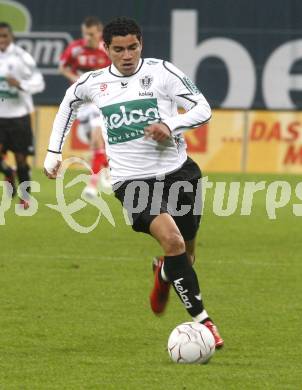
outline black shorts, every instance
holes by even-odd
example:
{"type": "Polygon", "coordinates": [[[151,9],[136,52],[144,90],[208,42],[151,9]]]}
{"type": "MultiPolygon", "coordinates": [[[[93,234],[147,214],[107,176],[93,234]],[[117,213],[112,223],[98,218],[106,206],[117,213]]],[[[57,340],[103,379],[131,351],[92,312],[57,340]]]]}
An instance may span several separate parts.
{"type": "Polygon", "coordinates": [[[150,234],[150,224],[156,216],[162,213],[167,213],[171,215],[175,221],[185,241],[194,239],[198,230],[200,222],[202,205],[201,204],[201,172],[198,166],[192,159],[188,158],[182,167],[178,170],[165,176],[163,180],[156,178],[133,180],[126,181],[115,185],[115,196],[119,199],[123,206],[127,211],[133,230],[150,234]]]}
{"type": "Polygon", "coordinates": [[[33,135],[31,125],[31,118],[29,114],[25,116],[16,118],[0,118],[0,145],[2,145],[2,150],[5,151],[9,150],[13,152],[20,153],[27,155],[34,155],[33,135]]]}

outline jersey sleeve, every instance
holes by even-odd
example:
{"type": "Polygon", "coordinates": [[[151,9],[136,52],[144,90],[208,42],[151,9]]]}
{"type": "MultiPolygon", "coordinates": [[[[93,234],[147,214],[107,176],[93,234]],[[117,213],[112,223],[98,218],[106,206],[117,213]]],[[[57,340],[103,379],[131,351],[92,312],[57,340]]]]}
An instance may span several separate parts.
{"type": "Polygon", "coordinates": [[[73,122],[76,117],[77,112],[80,106],[85,103],[90,101],[89,92],[87,85],[89,79],[91,75],[91,71],[81,76],[77,82],[72,85],[68,88],[64,97],[60,105],[54,121],[49,144],[48,150],[55,153],[61,153],[66,138],[71,128],[73,122]]]}
{"type": "Polygon", "coordinates": [[[28,93],[33,94],[41,92],[45,89],[45,83],[42,74],[37,67],[35,61],[31,55],[23,50],[22,54],[22,58],[24,67],[23,72],[24,76],[20,81],[20,88],[24,91],[28,93]]]}
{"type": "Polygon", "coordinates": [[[164,61],[163,66],[165,70],[165,77],[164,81],[166,90],[168,95],[172,101],[176,101],[177,105],[185,110],[185,113],[168,118],[163,121],[170,129],[172,133],[177,134],[187,129],[197,127],[208,122],[211,117],[211,109],[206,99],[193,82],[180,70],[169,62],[164,61]]]}

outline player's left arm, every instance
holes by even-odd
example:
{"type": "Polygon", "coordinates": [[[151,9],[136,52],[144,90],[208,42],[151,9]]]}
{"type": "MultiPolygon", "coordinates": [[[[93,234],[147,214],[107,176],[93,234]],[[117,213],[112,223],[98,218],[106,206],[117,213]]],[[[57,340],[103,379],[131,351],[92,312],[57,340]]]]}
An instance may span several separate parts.
{"type": "Polygon", "coordinates": [[[13,75],[7,78],[8,83],[12,86],[19,88],[19,89],[28,93],[33,94],[41,92],[45,89],[45,84],[44,79],[42,74],[37,67],[35,61],[29,53],[23,52],[21,57],[22,59],[22,75],[20,79],[13,75]]]}
{"type": "Polygon", "coordinates": [[[172,134],[178,134],[184,130],[196,127],[206,123],[211,119],[211,109],[206,99],[196,86],[185,74],[172,64],[164,61],[163,64],[165,75],[164,81],[166,90],[172,101],[176,101],[178,107],[182,107],[185,111],[185,113],[176,115],[172,117],[164,119],[163,122],[170,130],[172,134]]]}

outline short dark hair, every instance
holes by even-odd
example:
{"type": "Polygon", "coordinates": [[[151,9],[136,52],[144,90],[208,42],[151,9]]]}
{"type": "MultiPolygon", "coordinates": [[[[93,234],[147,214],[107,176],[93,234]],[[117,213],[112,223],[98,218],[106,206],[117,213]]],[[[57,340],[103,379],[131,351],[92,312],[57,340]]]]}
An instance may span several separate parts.
{"type": "Polygon", "coordinates": [[[103,24],[102,23],[97,17],[93,16],[87,16],[84,20],[82,24],[87,27],[98,26],[96,27],[103,28],[103,24]]]}
{"type": "Polygon", "coordinates": [[[0,28],[4,28],[8,29],[11,34],[13,34],[12,28],[10,24],[6,22],[0,22],[0,28]]]}
{"type": "Polygon", "coordinates": [[[132,35],[136,35],[137,39],[141,41],[142,34],[141,29],[135,20],[125,17],[118,17],[115,18],[105,25],[103,32],[103,39],[106,45],[109,46],[114,36],[125,36],[129,34],[132,35]]]}

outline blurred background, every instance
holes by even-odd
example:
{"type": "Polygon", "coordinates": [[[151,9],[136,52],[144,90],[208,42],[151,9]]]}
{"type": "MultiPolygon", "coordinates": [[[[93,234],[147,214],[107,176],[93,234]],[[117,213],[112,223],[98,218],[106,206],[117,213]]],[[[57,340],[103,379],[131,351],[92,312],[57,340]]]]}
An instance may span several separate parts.
{"type": "MultiPolygon", "coordinates": [[[[210,103],[215,112],[209,125],[186,134],[189,152],[207,172],[288,173],[300,173],[302,169],[302,149],[301,140],[302,118],[300,111],[302,104],[302,30],[301,26],[302,2],[297,0],[286,1],[282,0],[192,0],[188,1],[172,0],[133,0],[123,1],[87,0],[83,1],[65,0],[24,0],[16,1],[0,0],[0,19],[13,24],[17,43],[32,54],[46,78],[46,88],[44,92],[35,96],[36,114],[34,118],[37,152],[33,162],[36,167],[42,166],[54,115],[68,85],[67,81],[58,72],[60,54],[71,40],[80,38],[80,26],[85,16],[96,15],[105,23],[115,16],[123,15],[135,18],[142,25],[144,44],[143,57],[162,58],[172,62],[187,74],[198,86],[210,103]]],[[[76,155],[85,157],[89,147],[78,138],[74,127],[65,148],[65,156],[76,155]]]]}

